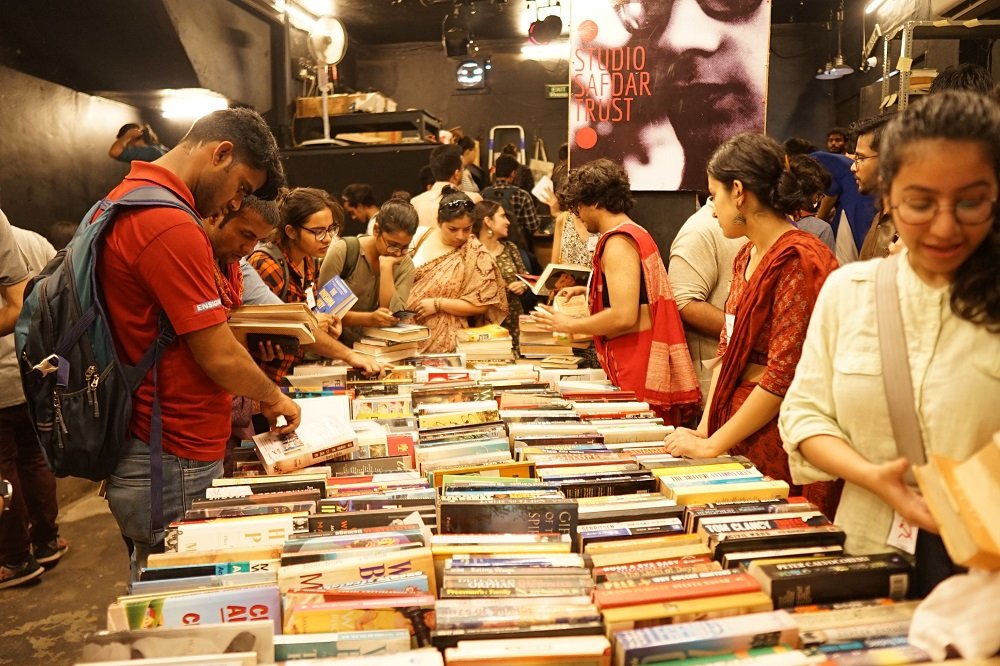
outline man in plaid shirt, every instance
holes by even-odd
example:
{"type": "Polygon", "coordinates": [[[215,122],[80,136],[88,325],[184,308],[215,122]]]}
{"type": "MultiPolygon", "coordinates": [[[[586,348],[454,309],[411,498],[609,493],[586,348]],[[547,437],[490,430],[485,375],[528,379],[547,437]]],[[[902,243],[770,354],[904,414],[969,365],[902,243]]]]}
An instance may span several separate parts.
{"type": "Polygon", "coordinates": [[[540,222],[535,209],[535,201],[531,194],[512,183],[521,165],[513,155],[501,154],[496,160],[495,164],[493,184],[482,192],[483,198],[501,203],[510,221],[509,236],[510,240],[526,251],[531,251],[531,235],[538,230],[540,222]]]}

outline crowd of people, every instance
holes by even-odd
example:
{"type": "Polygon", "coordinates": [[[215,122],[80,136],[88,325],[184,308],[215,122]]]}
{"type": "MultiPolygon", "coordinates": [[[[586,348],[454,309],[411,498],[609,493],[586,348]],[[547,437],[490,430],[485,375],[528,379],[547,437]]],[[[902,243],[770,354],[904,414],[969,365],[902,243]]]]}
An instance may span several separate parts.
{"type": "MultiPolygon", "coordinates": [[[[488,186],[472,176],[469,140],[435,147],[427,164],[433,181],[417,196],[397,191],[380,205],[370,184],[352,183],[338,197],[313,187],[286,188],[274,138],[260,116],[247,109],[220,110],[198,120],[173,150],[161,147],[148,126],[124,126],[108,155],[136,160],[111,199],[146,185],[167,189],[203,219],[198,226],[181,210],[155,206],[124,211],[107,237],[97,269],[118,352],[134,365],[160,332],[163,313],[179,340],[165,349],[158,377],[145,377],[134,398],[130,443],[108,482],[108,500],[138,569],[163,543],[162,525],[176,518],[223,472],[228,440],[239,437],[257,410],[288,433],[299,424],[300,410],[277,386],[308,354],[338,360],[374,374],[383,368],[350,348],[365,328],[391,326],[409,317],[430,330],[421,354],[454,352],[456,330],[490,322],[510,329],[517,350],[518,322],[527,313],[543,330],[592,338],[591,349],[577,351],[676,428],[663,442],[668,453],[699,458],[738,453],[809,499],[847,531],[849,552],[883,551],[894,515],[920,528],[918,554],[935,567],[923,571],[922,591],[955,570],[935,537],[935,521],[908,479],[909,462],[896,447],[883,366],[889,348],[906,357],[922,445],[926,452],[966,458],[1000,429],[996,404],[1000,380],[1000,229],[995,210],[1000,191],[1000,105],[985,91],[944,91],[946,76],[937,90],[902,113],[881,115],[829,133],[825,151],[794,137],[782,143],[760,133],[742,132],[718,141],[705,165],[710,198],[679,230],[666,264],[652,235],[629,216],[635,201],[623,164],[604,158],[556,171],[554,198],[540,203],[521,185],[526,169],[512,154],[499,155],[488,186]],[[242,304],[314,303],[315,289],[339,274],[359,299],[343,318],[323,317],[314,343],[302,346],[278,338],[242,345],[227,325],[228,312],[242,304]],[[575,317],[530,300],[520,276],[538,267],[532,240],[542,208],[555,217],[553,262],[592,266],[590,284],[563,289],[561,297],[586,300],[588,315],[575,317]],[[151,433],[156,395],[162,415],[162,522],[151,516],[151,433]],[[885,301],[899,308],[905,335],[890,339],[882,326],[885,301]]],[[[0,588],[32,580],[67,551],[56,524],[54,482],[30,437],[24,395],[0,394],[0,473],[20,490],[0,522],[0,588]]],[[[12,332],[26,280],[55,253],[50,245],[14,228],[0,214],[0,333],[12,332]]],[[[9,334],[0,371],[16,376],[9,334]]]]}

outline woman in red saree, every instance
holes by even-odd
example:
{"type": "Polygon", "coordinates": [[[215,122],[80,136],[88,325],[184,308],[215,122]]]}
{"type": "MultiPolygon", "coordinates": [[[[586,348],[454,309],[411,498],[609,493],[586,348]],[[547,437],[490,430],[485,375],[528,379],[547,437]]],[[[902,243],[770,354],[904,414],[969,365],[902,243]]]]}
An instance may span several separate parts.
{"type": "MultiPolygon", "coordinates": [[[[561,332],[593,335],[601,366],[615,385],[635,392],[638,400],[645,401],[669,424],[679,424],[685,416],[698,408],[701,396],[679,315],[657,245],[648,232],[630,219],[628,213],[634,203],[627,176],[622,168],[610,160],[600,159],[573,171],[559,194],[561,207],[572,211],[586,226],[589,232],[602,234],[595,251],[589,291],[589,317],[572,318],[541,305],[532,316],[543,328],[561,332]]],[[[581,297],[588,290],[583,287],[571,287],[560,292],[581,297]]]]}
{"type": "Polygon", "coordinates": [[[749,242],[736,254],[730,295],[726,305],[726,318],[705,413],[697,430],[679,429],[665,439],[667,451],[675,455],[710,457],[728,453],[747,456],[763,474],[790,483],[793,494],[802,494],[830,517],[834,516],[840,493],[840,484],[820,483],[800,487],[792,485],[787,456],[783,449],[777,425],[778,412],[800,357],[807,327],[821,285],[838,264],[832,252],[816,236],[796,229],[787,216],[802,207],[815,179],[821,178],[821,166],[803,155],[790,163],[775,140],[759,134],[741,134],[717,148],[708,166],[709,186],[715,205],[715,214],[726,238],[748,237],[749,242]]]}

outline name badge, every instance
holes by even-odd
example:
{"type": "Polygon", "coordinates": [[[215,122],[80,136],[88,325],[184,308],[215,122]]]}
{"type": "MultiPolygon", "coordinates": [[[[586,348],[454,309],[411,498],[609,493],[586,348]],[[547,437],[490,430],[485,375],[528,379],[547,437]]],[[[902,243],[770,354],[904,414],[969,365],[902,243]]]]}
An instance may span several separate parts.
{"type": "Polygon", "coordinates": [[[915,554],[918,528],[907,521],[894,511],[893,522],[885,544],[903,551],[911,555],[915,554]]]}
{"type": "Polygon", "coordinates": [[[735,324],[735,314],[725,313],[725,324],[726,336],[727,342],[731,341],[735,324]]]}
{"type": "Polygon", "coordinates": [[[592,254],[596,251],[596,247],[598,242],[598,236],[594,235],[589,235],[587,243],[587,249],[590,254],[592,254]]]}
{"type": "Polygon", "coordinates": [[[315,287],[311,286],[305,291],[306,301],[307,307],[312,310],[316,308],[315,287]]]}

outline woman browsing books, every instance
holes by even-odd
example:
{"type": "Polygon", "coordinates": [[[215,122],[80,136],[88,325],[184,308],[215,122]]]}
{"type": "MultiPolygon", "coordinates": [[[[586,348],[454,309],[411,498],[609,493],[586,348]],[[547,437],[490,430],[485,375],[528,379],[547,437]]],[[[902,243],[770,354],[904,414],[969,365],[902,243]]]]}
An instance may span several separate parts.
{"type": "MultiPolygon", "coordinates": [[[[341,207],[324,190],[313,188],[295,188],[283,194],[279,201],[280,221],[274,241],[263,244],[249,256],[248,261],[272,292],[286,303],[309,303],[313,297],[318,268],[317,257],[323,256],[342,227],[344,217],[341,207]]],[[[284,349],[250,350],[261,368],[275,383],[279,383],[304,356],[306,350],[297,346],[293,353],[284,349]]],[[[362,356],[345,349],[342,358],[351,365],[375,373],[380,369],[362,356]]]]}
{"type": "MultiPolygon", "coordinates": [[[[821,285],[838,264],[834,255],[818,237],[795,228],[786,216],[808,205],[807,196],[818,171],[788,160],[779,144],[765,135],[744,133],[730,139],[716,150],[708,164],[708,181],[714,204],[714,215],[725,237],[749,239],[734,257],[732,285],[725,309],[725,325],[721,333],[717,364],[713,370],[706,409],[697,430],[681,428],[664,438],[667,451],[675,456],[712,457],[727,453],[748,456],[763,474],[792,483],[787,456],[783,450],[777,424],[778,410],[797,366],[811,313],[821,285]]],[[[826,482],[793,489],[793,494],[802,493],[828,516],[834,515],[840,488],[826,482]]]]}
{"type": "MultiPolygon", "coordinates": [[[[574,170],[558,194],[561,206],[583,221],[590,233],[601,233],[593,259],[593,271],[589,289],[589,317],[574,318],[540,305],[532,315],[544,330],[593,336],[602,368],[617,386],[635,392],[638,400],[648,402],[667,423],[680,424],[685,413],[696,409],[700,401],[700,391],[667,275],[655,242],[649,234],[627,216],[634,203],[627,176],[622,168],[609,160],[600,159],[574,170]]],[[[562,290],[562,295],[583,298],[586,290],[583,286],[562,290]]]]}
{"type": "Polygon", "coordinates": [[[473,212],[473,232],[485,248],[493,257],[506,284],[508,308],[508,315],[501,325],[511,333],[513,347],[515,351],[519,348],[519,316],[523,314],[524,310],[520,297],[528,291],[528,285],[516,276],[527,272],[516,245],[507,239],[510,223],[505,211],[496,201],[485,200],[475,205],[473,212]]]}
{"type": "Polygon", "coordinates": [[[376,216],[372,234],[351,238],[338,239],[330,245],[320,271],[319,283],[324,285],[335,276],[341,275],[358,300],[343,317],[344,332],[341,340],[350,345],[360,338],[362,328],[384,327],[396,325],[399,320],[392,314],[405,309],[414,278],[415,268],[410,256],[410,243],[418,227],[418,214],[410,203],[401,199],[390,199],[383,204],[376,216]],[[349,259],[353,259],[353,266],[344,266],[349,259]]]}
{"type": "MultiPolygon", "coordinates": [[[[908,108],[886,127],[879,159],[883,206],[891,211],[905,249],[893,258],[849,264],[835,273],[822,289],[805,341],[801,362],[781,408],[780,425],[794,480],[804,482],[842,478],[846,482],[836,520],[847,533],[845,548],[854,553],[884,552],[895,514],[921,529],[916,541],[918,595],[926,593],[939,577],[923,577],[936,526],[922,498],[903,477],[910,465],[896,441],[921,440],[926,454],[937,454],[964,461],[1000,428],[1000,228],[995,209],[1000,190],[1000,111],[987,97],[965,92],[942,92],[908,108]],[[894,349],[901,349],[909,371],[890,383],[891,390],[912,382],[912,394],[891,404],[882,377],[892,377],[893,361],[882,361],[894,349]],[[915,419],[889,420],[889,405],[909,403],[915,411],[916,437],[897,436],[895,428],[915,419]],[[896,307],[903,331],[887,341],[881,322],[892,310],[875,301],[883,293],[896,307]]],[[[946,560],[939,574],[952,573],[946,560]]]]}
{"type": "Polygon", "coordinates": [[[506,284],[492,256],[472,234],[474,203],[463,193],[446,185],[439,205],[437,226],[423,236],[416,250],[413,260],[417,268],[407,308],[417,313],[417,321],[428,327],[430,335],[421,348],[421,353],[450,353],[456,349],[455,331],[469,327],[469,318],[475,318],[477,324],[502,322],[507,312],[506,284]]]}

